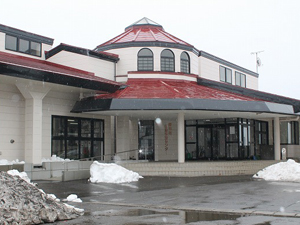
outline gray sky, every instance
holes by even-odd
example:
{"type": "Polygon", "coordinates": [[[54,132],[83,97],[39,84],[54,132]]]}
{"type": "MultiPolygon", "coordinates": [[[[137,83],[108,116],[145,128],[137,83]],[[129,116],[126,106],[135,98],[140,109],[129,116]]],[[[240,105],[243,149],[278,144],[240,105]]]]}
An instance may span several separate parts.
{"type": "Polygon", "coordinates": [[[294,98],[300,99],[300,74],[298,70],[300,46],[300,0],[151,0],[116,0],[112,1],[98,0],[1,0],[0,17],[0,23],[9,26],[46,36],[55,39],[54,46],[63,43],[91,49],[104,42],[122,33],[125,27],[144,17],[148,18],[162,25],[166,31],[202,50],[251,70],[255,72],[255,56],[249,53],[264,50],[259,56],[263,64],[259,69],[259,90],[294,98]]]}

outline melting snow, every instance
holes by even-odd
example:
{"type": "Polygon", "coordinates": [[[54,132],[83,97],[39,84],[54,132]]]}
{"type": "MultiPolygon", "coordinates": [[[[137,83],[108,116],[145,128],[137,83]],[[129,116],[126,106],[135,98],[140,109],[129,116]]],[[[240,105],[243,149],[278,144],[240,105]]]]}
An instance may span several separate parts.
{"type": "Polygon", "coordinates": [[[285,162],[281,162],[267,167],[261,170],[256,174],[252,177],[254,178],[263,179],[269,181],[277,181],[296,182],[300,182],[300,164],[296,162],[293,160],[289,159],[289,160],[285,162]]]}
{"type": "Polygon", "coordinates": [[[43,162],[50,162],[65,161],[74,161],[69,159],[64,159],[59,157],[55,155],[52,155],[50,159],[43,158],[42,161],[43,162]]]}
{"type": "Polygon", "coordinates": [[[21,164],[25,164],[25,162],[23,161],[19,161],[18,159],[11,161],[9,161],[5,159],[0,159],[0,165],[6,165],[21,164]]]}
{"type": "Polygon", "coordinates": [[[137,173],[126,169],[114,163],[109,163],[111,164],[105,163],[100,163],[96,161],[94,161],[90,168],[90,176],[91,174],[90,181],[93,183],[98,183],[102,182],[107,183],[127,183],[140,180],[138,179],[140,178],[144,178],[137,173]]]}

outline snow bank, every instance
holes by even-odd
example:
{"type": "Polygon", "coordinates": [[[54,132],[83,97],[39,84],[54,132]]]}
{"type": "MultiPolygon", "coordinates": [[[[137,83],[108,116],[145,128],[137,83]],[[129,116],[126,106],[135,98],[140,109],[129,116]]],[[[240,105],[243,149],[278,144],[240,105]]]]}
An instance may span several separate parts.
{"type": "Polygon", "coordinates": [[[107,183],[127,183],[140,180],[138,179],[140,178],[144,178],[137,173],[126,169],[125,168],[113,163],[108,164],[106,163],[100,163],[96,161],[94,161],[90,168],[90,176],[91,174],[90,181],[93,183],[98,183],[102,182],[107,183]]]}
{"type": "Polygon", "coordinates": [[[65,159],[55,156],[57,155],[52,155],[50,159],[42,158],[42,162],[54,162],[69,161],[74,161],[69,159],[65,159]]]}
{"type": "Polygon", "coordinates": [[[57,220],[65,220],[77,218],[78,216],[83,215],[84,210],[76,208],[72,206],[59,202],[54,195],[48,195],[46,194],[35,186],[30,184],[18,176],[13,176],[5,172],[0,171],[0,201],[1,205],[0,210],[0,224],[37,224],[53,222],[57,220]]]}
{"type": "Polygon", "coordinates": [[[7,173],[13,176],[18,176],[22,179],[31,184],[32,184],[26,172],[20,172],[17,170],[14,169],[12,170],[7,171],[7,173]]]}
{"type": "Polygon", "coordinates": [[[300,182],[300,164],[290,159],[286,162],[281,162],[267,167],[261,170],[256,174],[252,177],[254,178],[263,179],[269,181],[277,181],[296,182],[300,182]]]}
{"type": "Polygon", "coordinates": [[[0,165],[6,165],[21,164],[25,164],[25,162],[23,161],[19,161],[19,159],[13,160],[14,161],[9,161],[5,159],[0,159],[0,165]]]}

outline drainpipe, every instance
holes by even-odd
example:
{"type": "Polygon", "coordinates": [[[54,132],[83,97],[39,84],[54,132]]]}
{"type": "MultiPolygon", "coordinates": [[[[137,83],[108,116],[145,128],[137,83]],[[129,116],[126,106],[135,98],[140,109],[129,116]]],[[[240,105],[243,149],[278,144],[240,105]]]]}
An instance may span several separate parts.
{"type": "MultiPolygon", "coordinates": [[[[116,133],[117,127],[117,123],[116,125],[117,121],[116,116],[112,116],[114,117],[114,152],[112,153],[116,154],[117,150],[117,145],[116,147],[117,142],[116,140],[117,136],[116,133]]],[[[116,81],[116,62],[114,62],[114,81],[116,81]]]]}

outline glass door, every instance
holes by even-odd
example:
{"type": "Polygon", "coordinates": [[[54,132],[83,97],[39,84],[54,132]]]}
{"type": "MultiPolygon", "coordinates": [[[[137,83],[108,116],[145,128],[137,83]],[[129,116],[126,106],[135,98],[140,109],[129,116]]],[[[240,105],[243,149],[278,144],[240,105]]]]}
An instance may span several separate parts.
{"type": "Polygon", "coordinates": [[[225,127],[223,126],[216,126],[212,128],[212,158],[214,159],[225,158],[225,127]]]}
{"type": "Polygon", "coordinates": [[[138,122],[139,126],[139,152],[138,154],[139,160],[154,160],[154,121],[152,120],[142,120],[138,122]]]}
{"type": "Polygon", "coordinates": [[[212,156],[212,128],[210,127],[198,127],[198,151],[197,158],[200,159],[210,159],[212,156]]]}

